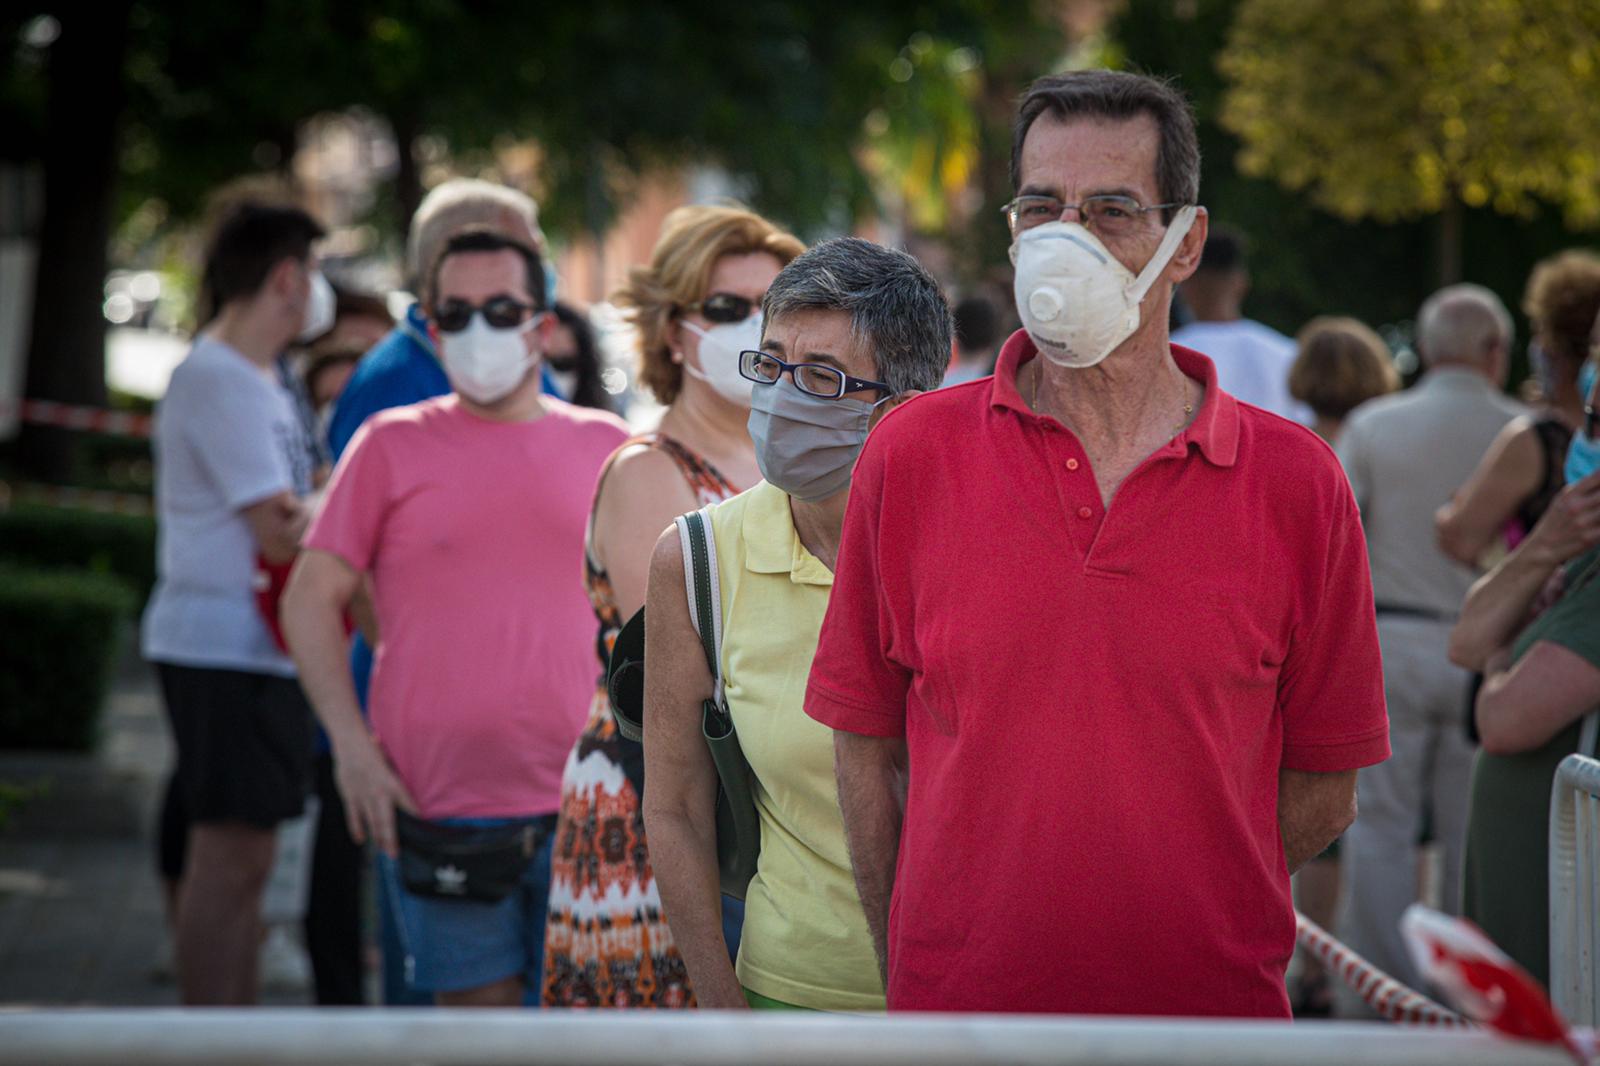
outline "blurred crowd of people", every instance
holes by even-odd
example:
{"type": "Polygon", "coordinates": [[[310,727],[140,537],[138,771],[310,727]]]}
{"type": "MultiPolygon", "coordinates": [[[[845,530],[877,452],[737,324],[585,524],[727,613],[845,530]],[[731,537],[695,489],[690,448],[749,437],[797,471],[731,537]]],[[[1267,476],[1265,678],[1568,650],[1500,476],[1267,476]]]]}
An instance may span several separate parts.
{"type": "Polygon", "coordinates": [[[1380,335],[1350,316],[1317,316],[1292,339],[1246,317],[1248,243],[1198,207],[1199,159],[1189,107],[1168,83],[1096,70],[1041,79],[1019,105],[1010,205],[1016,319],[979,294],[954,302],[911,256],[852,237],[807,246],[776,224],[734,204],[681,207],[611,300],[634,327],[638,382],[663,408],[645,432],[623,422],[589,315],[561,301],[533,201],[495,183],[454,178],[429,192],[407,235],[407,305],[330,284],[317,259],[320,224],[296,206],[243,201],[219,221],[204,262],[206,316],[157,413],[159,582],[143,624],[143,654],[156,665],[179,756],[161,819],[160,858],[184,1003],[257,1001],[270,892],[290,822],[308,839],[302,932],[319,1004],[371,1002],[369,942],[379,946],[383,1003],[571,1007],[1004,1010],[1282,1017],[1366,1008],[1309,961],[1285,990],[1294,937],[1290,874],[1302,909],[1390,973],[1420,986],[1397,930],[1401,910],[1418,898],[1467,914],[1536,976],[1547,976],[1545,808],[1558,759],[1593,747],[1600,694],[1600,443],[1595,423],[1600,257],[1576,250],[1539,264],[1524,299],[1535,385],[1518,401],[1504,392],[1517,339],[1499,298],[1475,284],[1445,287],[1418,310],[1414,343],[1423,371],[1407,389],[1380,335]]]}

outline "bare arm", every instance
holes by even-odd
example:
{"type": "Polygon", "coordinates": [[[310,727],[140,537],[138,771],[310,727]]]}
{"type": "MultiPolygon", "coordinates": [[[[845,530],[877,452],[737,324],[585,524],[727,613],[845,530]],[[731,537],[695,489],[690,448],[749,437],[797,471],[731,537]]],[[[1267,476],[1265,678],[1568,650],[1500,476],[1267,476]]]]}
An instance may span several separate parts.
{"type": "Polygon", "coordinates": [[[1453,499],[1435,512],[1436,540],[1441,551],[1464,565],[1473,566],[1494,543],[1523,502],[1539,488],[1543,473],[1540,443],[1529,419],[1517,418],[1502,429],[1466,483],[1456,493],[1453,499]]]}
{"type": "Polygon", "coordinates": [[[1600,668],[1566,647],[1540,639],[1513,665],[1507,665],[1508,656],[1498,656],[1487,674],[1476,703],[1475,716],[1484,750],[1491,754],[1512,754],[1531,751],[1545,744],[1573,722],[1600,705],[1600,668]]]}
{"type": "Polygon", "coordinates": [[[302,503],[290,492],[285,491],[243,508],[241,512],[249,525],[260,552],[270,563],[285,563],[294,560],[301,539],[308,525],[309,513],[302,503]]]}
{"type": "Polygon", "coordinates": [[[1497,650],[1509,643],[1528,620],[1530,609],[1560,564],[1600,542],[1600,472],[1564,488],[1526,539],[1497,566],[1472,586],[1450,639],[1449,652],[1452,662],[1479,671],[1497,650]]]}
{"type": "Polygon", "coordinates": [[[888,921],[906,800],[908,762],[905,738],[864,736],[835,730],[834,736],[835,766],[841,808],[857,891],[864,909],[883,981],[888,984],[888,921]]]}
{"type": "Polygon", "coordinates": [[[638,445],[617,457],[602,483],[596,501],[594,521],[595,552],[608,577],[621,618],[627,619],[646,603],[646,589],[657,535],[677,517],[697,508],[699,502],[674,461],[664,452],[638,445]]]}
{"type": "Polygon", "coordinates": [[[282,626],[302,684],[332,743],[338,787],[346,805],[347,819],[352,838],[359,843],[370,837],[389,856],[397,854],[393,808],[414,812],[416,807],[363,721],[347,660],[343,614],[362,584],[362,576],[337,555],[313,549],[302,552],[296,561],[281,606],[282,626]]]}
{"type": "Polygon", "coordinates": [[[650,561],[646,618],[645,753],[645,790],[643,812],[653,868],[672,935],[688,969],[701,1008],[739,1009],[748,1007],[729,958],[721,923],[721,892],[717,858],[715,806],[718,780],[702,730],[702,701],[711,696],[713,684],[700,641],[688,612],[681,544],[674,526],[659,536],[650,561]]]}
{"type": "Polygon", "coordinates": [[[1356,788],[1357,772],[1353,770],[1330,773],[1320,773],[1283,769],[1279,773],[1278,819],[1283,840],[1287,867],[1291,874],[1320,853],[1354,821],[1356,813],[1356,788]]]}

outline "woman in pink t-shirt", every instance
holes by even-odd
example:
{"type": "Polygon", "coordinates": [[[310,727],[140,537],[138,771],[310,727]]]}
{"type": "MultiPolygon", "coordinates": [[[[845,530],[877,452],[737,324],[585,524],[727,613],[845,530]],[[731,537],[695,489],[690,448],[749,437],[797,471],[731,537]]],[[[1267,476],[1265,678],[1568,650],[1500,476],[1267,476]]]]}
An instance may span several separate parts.
{"type": "MultiPolygon", "coordinates": [[[[748,430],[750,384],[738,372],[738,351],[760,346],[760,301],[777,273],[804,248],[798,240],[748,210],[695,205],[669,214],[649,265],[635,269],[614,300],[628,311],[639,333],[642,381],[667,408],[657,432],[633,439],[613,454],[600,476],[586,539],[586,583],[600,629],[597,649],[602,672],[622,622],[643,606],[650,555],[657,536],[676,516],[735,494],[760,479],[748,430]]],[[[601,686],[591,701],[588,722],[566,763],[552,864],[549,922],[545,937],[544,1003],[556,1006],[689,1007],[695,1002],[686,971],[663,918],[639,806],[644,784],[642,747],[619,734],[601,686]]]]}

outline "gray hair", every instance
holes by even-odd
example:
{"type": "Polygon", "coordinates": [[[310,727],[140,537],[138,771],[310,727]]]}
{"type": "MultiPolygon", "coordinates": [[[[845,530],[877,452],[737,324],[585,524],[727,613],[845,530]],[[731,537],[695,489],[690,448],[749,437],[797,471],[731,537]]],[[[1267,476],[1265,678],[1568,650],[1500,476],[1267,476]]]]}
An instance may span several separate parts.
{"type": "Polygon", "coordinates": [[[459,178],[445,181],[431,190],[420,204],[410,224],[407,247],[407,269],[410,282],[417,295],[426,302],[431,295],[419,290],[432,275],[434,264],[452,236],[468,228],[484,228],[530,246],[543,257],[545,250],[544,237],[539,225],[537,204],[525,194],[509,187],[478,179],[459,178]]]}
{"type": "Polygon", "coordinates": [[[939,386],[951,358],[953,323],[948,303],[935,279],[910,255],[859,238],[847,237],[821,242],[786,265],[766,292],[762,310],[767,323],[798,311],[837,310],[850,313],[853,334],[873,350],[879,378],[897,394],[911,390],[929,391],[939,386]]]}
{"type": "MultiPolygon", "coordinates": [[[[1042,77],[1032,83],[1022,98],[1014,125],[1010,173],[1013,188],[1020,191],[1022,152],[1028,131],[1036,119],[1047,112],[1062,121],[1080,118],[1129,120],[1148,113],[1157,124],[1159,135],[1156,162],[1158,192],[1164,202],[1183,205],[1198,203],[1201,161],[1194,116],[1187,99],[1172,81],[1135,73],[1104,70],[1082,70],[1042,77]]],[[[1164,220],[1170,222],[1173,211],[1163,212],[1164,220]]]]}
{"type": "Polygon", "coordinates": [[[1473,284],[1456,284],[1437,291],[1424,302],[1418,314],[1416,332],[1417,346],[1425,362],[1432,364],[1468,362],[1483,365],[1492,351],[1509,349],[1513,335],[1512,319],[1503,302],[1489,289],[1473,284]]]}

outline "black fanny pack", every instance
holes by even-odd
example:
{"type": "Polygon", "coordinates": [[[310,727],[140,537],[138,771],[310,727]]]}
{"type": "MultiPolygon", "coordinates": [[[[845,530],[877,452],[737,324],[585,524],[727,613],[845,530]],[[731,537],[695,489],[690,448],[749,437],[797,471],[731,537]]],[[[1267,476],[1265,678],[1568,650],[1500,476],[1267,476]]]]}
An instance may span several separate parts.
{"type": "Polygon", "coordinates": [[[414,895],[445,899],[498,903],[516,888],[527,867],[557,823],[555,814],[488,827],[456,826],[427,821],[396,810],[400,857],[399,866],[403,886],[414,895]]]}

